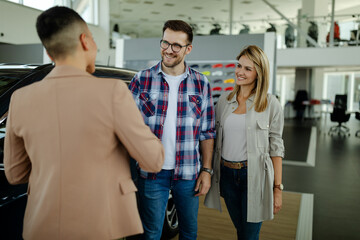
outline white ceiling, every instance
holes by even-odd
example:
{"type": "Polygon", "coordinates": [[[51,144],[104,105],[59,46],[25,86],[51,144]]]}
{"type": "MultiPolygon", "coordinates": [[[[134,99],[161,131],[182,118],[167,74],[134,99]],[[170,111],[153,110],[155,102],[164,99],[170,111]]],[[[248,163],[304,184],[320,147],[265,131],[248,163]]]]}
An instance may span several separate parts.
{"type": "MultiPolygon", "coordinates": [[[[230,4],[231,0],[132,0],[110,0],[110,13],[111,27],[116,23],[119,24],[120,34],[125,34],[134,37],[161,37],[162,31],[162,27],[165,21],[171,19],[181,19],[197,25],[198,29],[197,33],[207,35],[213,27],[212,23],[218,23],[222,26],[221,34],[229,34],[230,18],[230,4]]],[[[270,27],[269,22],[273,23],[278,26],[287,24],[277,13],[261,0],[233,0],[232,15],[233,24],[232,34],[238,34],[245,24],[250,25],[250,32],[257,33],[263,32],[270,27]]],[[[356,14],[354,20],[359,20],[360,12],[360,0],[336,0],[335,9],[336,20],[349,19],[351,14],[356,14]],[[340,17],[346,14],[348,16],[340,17]]],[[[278,10],[296,24],[298,12],[302,5],[302,0],[267,0],[278,10]]],[[[329,17],[316,18],[316,21],[329,22],[329,17]]],[[[329,0],[328,7],[329,16],[331,13],[331,0],[329,0]]]]}

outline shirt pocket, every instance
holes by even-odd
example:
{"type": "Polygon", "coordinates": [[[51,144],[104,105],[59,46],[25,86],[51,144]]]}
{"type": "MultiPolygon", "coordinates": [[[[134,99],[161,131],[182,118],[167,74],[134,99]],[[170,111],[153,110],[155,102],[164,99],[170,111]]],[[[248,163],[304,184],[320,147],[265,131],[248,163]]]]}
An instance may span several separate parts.
{"type": "Polygon", "coordinates": [[[189,102],[190,114],[193,118],[198,119],[201,117],[201,112],[202,98],[200,96],[196,95],[189,95],[189,102]]]}
{"type": "Polygon", "coordinates": [[[260,147],[268,147],[269,141],[269,125],[267,121],[261,120],[257,120],[257,127],[256,131],[257,141],[257,146],[260,147]]]}
{"type": "Polygon", "coordinates": [[[150,117],[154,115],[155,114],[156,104],[157,99],[158,95],[156,94],[151,94],[147,92],[141,92],[140,95],[139,100],[140,98],[140,107],[141,111],[146,117],[150,117]]]}

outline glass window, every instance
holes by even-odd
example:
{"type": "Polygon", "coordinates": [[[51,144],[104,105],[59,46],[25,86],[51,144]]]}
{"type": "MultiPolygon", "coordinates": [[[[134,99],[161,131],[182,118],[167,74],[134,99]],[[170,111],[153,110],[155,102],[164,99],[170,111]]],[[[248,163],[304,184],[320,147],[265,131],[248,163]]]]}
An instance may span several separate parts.
{"type": "Polygon", "coordinates": [[[79,13],[84,20],[88,23],[89,23],[97,25],[98,23],[98,1],[100,0],[8,0],[8,1],[20,4],[37,9],[44,11],[45,10],[54,6],[65,6],[70,7],[79,13]]]}
{"type": "Polygon", "coordinates": [[[354,98],[353,96],[354,105],[353,109],[358,111],[359,109],[360,111],[360,73],[356,73],[354,76],[354,98]]]}
{"type": "Polygon", "coordinates": [[[72,0],[71,3],[73,9],[79,13],[84,20],[88,23],[94,24],[97,25],[98,23],[98,0],[85,0],[81,1],[77,0],[72,0]]]}
{"type": "Polygon", "coordinates": [[[53,6],[60,5],[64,5],[63,0],[23,0],[23,5],[38,9],[43,10],[45,10],[53,6]]]}
{"type": "Polygon", "coordinates": [[[334,102],[336,94],[348,94],[347,101],[347,106],[348,110],[353,111],[359,109],[360,93],[360,72],[344,72],[342,73],[329,73],[325,74],[324,88],[323,96],[325,99],[329,99],[334,102]]]}

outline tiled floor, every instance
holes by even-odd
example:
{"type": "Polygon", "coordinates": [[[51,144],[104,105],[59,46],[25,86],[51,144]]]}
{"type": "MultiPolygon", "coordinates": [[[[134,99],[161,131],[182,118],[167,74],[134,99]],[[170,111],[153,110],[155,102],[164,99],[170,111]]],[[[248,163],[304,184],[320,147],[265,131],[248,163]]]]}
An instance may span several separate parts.
{"type": "MultiPolygon", "coordinates": [[[[360,127],[360,122],[352,117],[350,121],[347,125],[351,128],[351,137],[329,136],[324,130],[323,132],[317,131],[315,153],[315,161],[316,163],[314,167],[305,166],[283,165],[283,180],[286,190],[295,192],[314,193],[313,230],[313,239],[317,240],[348,239],[360,239],[360,138],[356,138],[354,134],[360,127]]],[[[325,129],[318,125],[321,121],[316,122],[308,120],[298,122],[291,120],[286,120],[285,126],[317,126],[317,129],[325,129]]],[[[293,153],[299,151],[295,146],[285,151],[293,153]]],[[[327,128],[336,124],[328,122],[327,128]]],[[[298,139],[295,133],[293,134],[294,140],[298,139]]]]}

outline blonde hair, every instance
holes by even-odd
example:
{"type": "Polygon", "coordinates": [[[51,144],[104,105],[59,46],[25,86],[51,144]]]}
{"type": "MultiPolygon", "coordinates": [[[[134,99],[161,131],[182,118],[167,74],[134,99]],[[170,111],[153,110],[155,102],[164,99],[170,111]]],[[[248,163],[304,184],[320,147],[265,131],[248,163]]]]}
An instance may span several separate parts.
{"type": "MultiPolygon", "coordinates": [[[[237,57],[236,59],[239,60],[241,56],[245,56],[254,63],[255,68],[257,75],[257,79],[255,80],[255,84],[254,89],[252,89],[251,95],[254,94],[255,96],[253,105],[256,112],[263,112],[267,107],[267,93],[269,86],[269,64],[268,59],[266,55],[261,48],[255,45],[251,45],[244,48],[237,57]]],[[[226,99],[231,100],[235,95],[239,94],[241,86],[235,85],[234,89],[229,95],[226,99]]]]}

